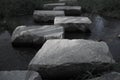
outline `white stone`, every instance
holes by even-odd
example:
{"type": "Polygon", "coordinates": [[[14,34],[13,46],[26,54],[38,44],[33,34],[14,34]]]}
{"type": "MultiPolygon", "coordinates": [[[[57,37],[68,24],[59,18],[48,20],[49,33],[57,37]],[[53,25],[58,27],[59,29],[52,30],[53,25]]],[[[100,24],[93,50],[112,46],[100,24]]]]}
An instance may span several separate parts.
{"type": "Polygon", "coordinates": [[[81,11],[81,6],[57,6],[53,9],[56,10],[74,10],[81,11]]]}
{"type": "Polygon", "coordinates": [[[54,7],[59,6],[63,6],[67,3],[51,3],[47,4],[44,4],[43,8],[49,10],[51,9],[51,11],[54,7]]]}
{"type": "Polygon", "coordinates": [[[62,39],[64,35],[64,31],[62,26],[47,25],[43,26],[18,26],[14,31],[12,35],[12,38],[11,39],[13,44],[17,45],[22,44],[20,45],[28,44],[39,45],[43,44],[46,40],[51,39],[62,39]]]}
{"type": "Polygon", "coordinates": [[[56,25],[60,25],[64,26],[65,30],[68,31],[73,31],[80,30],[84,32],[87,32],[85,31],[89,29],[89,25],[93,22],[87,17],[55,17],[54,24],[56,25]]]}
{"type": "Polygon", "coordinates": [[[78,0],[59,0],[59,2],[71,2],[72,1],[73,2],[78,0]]]}
{"type": "MultiPolygon", "coordinates": [[[[47,72],[47,76],[46,77],[50,76],[54,77],[59,76],[67,76],[68,74],[75,75],[76,72],[78,75],[77,71],[81,71],[81,68],[79,67],[83,67],[79,64],[86,63],[113,63],[115,62],[111,55],[109,51],[109,49],[106,43],[104,42],[98,42],[87,40],[78,39],[70,40],[64,39],[58,40],[60,39],[57,39],[53,40],[48,40],[38,52],[32,60],[29,65],[29,69],[39,71],[42,75],[42,76],[46,75],[44,72],[44,71],[48,71],[47,72]],[[78,65],[73,65],[76,64],[78,65]]],[[[100,68],[99,66],[98,71],[100,68]]],[[[84,70],[86,70],[85,68],[84,70]]]]}
{"type": "Polygon", "coordinates": [[[65,16],[65,15],[64,11],[56,11],[46,10],[48,11],[42,10],[35,10],[33,14],[33,17],[36,22],[45,22],[54,21],[54,18],[57,16],[65,16]]]}
{"type": "Polygon", "coordinates": [[[116,72],[112,72],[107,74],[106,74],[100,77],[94,78],[89,80],[120,80],[120,73],[116,72]]]}
{"type": "Polygon", "coordinates": [[[61,10],[65,11],[65,15],[68,16],[80,16],[81,14],[81,7],[79,6],[58,6],[53,9],[53,10],[57,11],[58,9],[60,11],[61,10]]]}
{"type": "Polygon", "coordinates": [[[41,77],[37,72],[33,71],[0,71],[0,80],[42,80],[41,77]]]}

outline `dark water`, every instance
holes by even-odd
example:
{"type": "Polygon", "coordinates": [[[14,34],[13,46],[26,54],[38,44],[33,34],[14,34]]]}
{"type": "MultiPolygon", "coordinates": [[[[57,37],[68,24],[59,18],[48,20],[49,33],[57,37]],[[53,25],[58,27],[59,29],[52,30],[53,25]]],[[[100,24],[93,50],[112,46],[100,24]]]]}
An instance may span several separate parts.
{"type": "MultiPolygon", "coordinates": [[[[10,39],[11,39],[11,35],[16,26],[23,25],[31,25],[35,24],[31,16],[21,17],[11,18],[5,21],[4,20],[4,25],[3,22],[0,26],[0,70],[22,70],[27,69],[27,67],[30,61],[36,53],[38,50],[39,49],[31,48],[16,48],[12,47],[10,39]]],[[[66,38],[73,39],[85,39],[100,40],[104,41],[109,45],[110,49],[111,52],[114,58],[117,62],[120,62],[120,39],[117,37],[120,32],[120,20],[104,18],[99,16],[92,16],[91,18],[93,22],[90,27],[90,28],[92,32],[91,34],[87,33],[69,33],[65,35],[66,38]]]]}

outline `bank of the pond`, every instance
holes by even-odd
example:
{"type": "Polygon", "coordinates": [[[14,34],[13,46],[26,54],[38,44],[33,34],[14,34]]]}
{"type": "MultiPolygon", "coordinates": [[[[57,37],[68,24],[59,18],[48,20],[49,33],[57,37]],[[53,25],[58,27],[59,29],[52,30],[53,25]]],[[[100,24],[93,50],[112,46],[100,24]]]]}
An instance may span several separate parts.
{"type": "MultiPolygon", "coordinates": [[[[33,12],[33,10],[38,9],[42,9],[42,7],[44,3],[56,2],[59,0],[23,0],[25,1],[19,0],[0,0],[0,19],[4,18],[5,17],[14,16],[27,15],[31,15],[33,12]]],[[[107,16],[116,18],[120,18],[120,0],[78,0],[77,4],[81,6],[82,6],[83,10],[83,12],[91,13],[92,14],[96,13],[100,14],[104,16],[107,16]]]]}

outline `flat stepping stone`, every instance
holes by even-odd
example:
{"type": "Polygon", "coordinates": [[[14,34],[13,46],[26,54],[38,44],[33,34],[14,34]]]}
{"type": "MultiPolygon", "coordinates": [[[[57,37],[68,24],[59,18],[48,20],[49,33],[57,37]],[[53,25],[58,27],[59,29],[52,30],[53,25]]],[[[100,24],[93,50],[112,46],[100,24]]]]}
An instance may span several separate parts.
{"type": "Polygon", "coordinates": [[[68,16],[80,16],[81,14],[81,6],[58,6],[56,7],[52,10],[58,11],[56,10],[61,11],[59,10],[65,11],[65,15],[68,16]]]}
{"type": "Polygon", "coordinates": [[[119,33],[118,38],[120,38],[120,34],[119,33]]]}
{"type": "Polygon", "coordinates": [[[66,3],[50,3],[48,4],[44,4],[43,9],[48,10],[52,10],[54,7],[59,6],[65,6],[66,3]]]}
{"type": "Polygon", "coordinates": [[[12,44],[16,46],[23,46],[27,45],[25,46],[36,45],[40,45],[44,44],[45,41],[49,39],[62,39],[64,35],[64,31],[62,26],[47,25],[43,26],[18,26],[14,31],[12,35],[12,44]]]}
{"type": "Polygon", "coordinates": [[[57,16],[65,16],[65,15],[64,11],[56,11],[46,10],[48,11],[40,10],[35,10],[33,14],[34,21],[37,22],[41,22],[42,23],[43,22],[48,23],[53,21],[54,23],[54,18],[57,16]]]}
{"type": "Polygon", "coordinates": [[[59,2],[72,2],[70,1],[74,2],[77,2],[79,0],[59,0],[59,2]]]}
{"type": "Polygon", "coordinates": [[[55,78],[57,80],[56,78],[60,79],[61,78],[69,77],[77,75],[81,75],[92,69],[98,70],[100,74],[100,71],[104,71],[108,70],[108,69],[107,64],[104,65],[104,63],[107,63],[110,65],[110,64],[115,62],[111,55],[108,47],[106,43],[104,42],[98,42],[89,40],[77,39],[70,40],[66,39],[56,39],[54,40],[48,40],[38,52],[32,60],[29,65],[29,69],[32,70],[39,71],[43,79],[46,78],[51,79],[49,78],[53,79],[55,78]],[[103,66],[102,64],[103,62],[103,66]],[[107,69],[105,69],[106,67],[107,69]]]}
{"type": "Polygon", "coordinates": [[[106,74],[100,77],[95,78],[91,79],[88,80],[120,80],[120,73],[116,72],[112,72],[107,74],[106,74]]]}
{"type": "Polygon", "coordinates": [[[38,73],[34,71],[0,71],[0,80],[42,80],[39,74],[40,73],[38,73]]]}
{"type": "Polygon", "coordinates": [[[64,30],[70,32],[75,31],[81,31],[85,32],[89,31],[89,25],[93,22],[87,17],[55,17],[54,24],[57,25],[61,25],[66,29],[64,30]]]}

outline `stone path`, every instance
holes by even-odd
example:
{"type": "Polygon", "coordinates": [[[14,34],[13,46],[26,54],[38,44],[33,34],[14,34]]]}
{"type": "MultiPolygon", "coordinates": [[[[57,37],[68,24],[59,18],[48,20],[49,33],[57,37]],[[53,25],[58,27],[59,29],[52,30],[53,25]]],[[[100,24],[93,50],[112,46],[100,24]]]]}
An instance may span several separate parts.
{"type": "MultiPolygon", "coordinates": [[[[35,45],[42,43],[42,47],[35,56],[32,60],[28,66],[28,70],[26,71],[0,71],[0,80],[48,80],[50,79],[55,80],[59,80],[76,78],[72,80],[77,80],[77,78],[80,80],[86,80],[92,78],[93,78],[94,73],[101,75],[106,72],[110,72],[111,66],[108,65],[112,64],[115,63],[115,62],[112,56],[106,43],[105,42],[101,42],[89,40],[77,39],[70,40],[66,39],[64,39],[64,35],[68,32],[65,31],[69,31],[72,33],[76,32],[77,30],[82,31],[85,33],[89,28],[92,21],[87,17],[79,16],[82,14],[81,9],[81,7],[76,5],[74,6],[68,5],[68,3],[77,2],[77,0],[59,0],[59,2],[57,3],[52,3],[44,4],[43,9],[45,10],[35,10],[33,13],[33,18],[35,22],[39,23],[39,25],[33,25],[25,26],[27,25],[19,26],[15,29],[15,30],[12,35],[12,43],[14,43],[17,47],[20,43],[22,47],[25,43],[35,45]],[[53,25],[48,25],[47,23],[50,23],[53,25]],[[42,24],[42,23],[46,23],[47,24],[43,25],[42,24]]],[[[120,80],[119,74],[117,77],[116,75],[114,79],[115,80],[120,80]],[[115,78],[117,78],[119,79],[115,79],[115,78]]],[[[97,79],[98,80],[103,80],[101,79],[97,79]]],[[[92,79],[92,80],[96,80],[96,79],[92,79]]]]}

